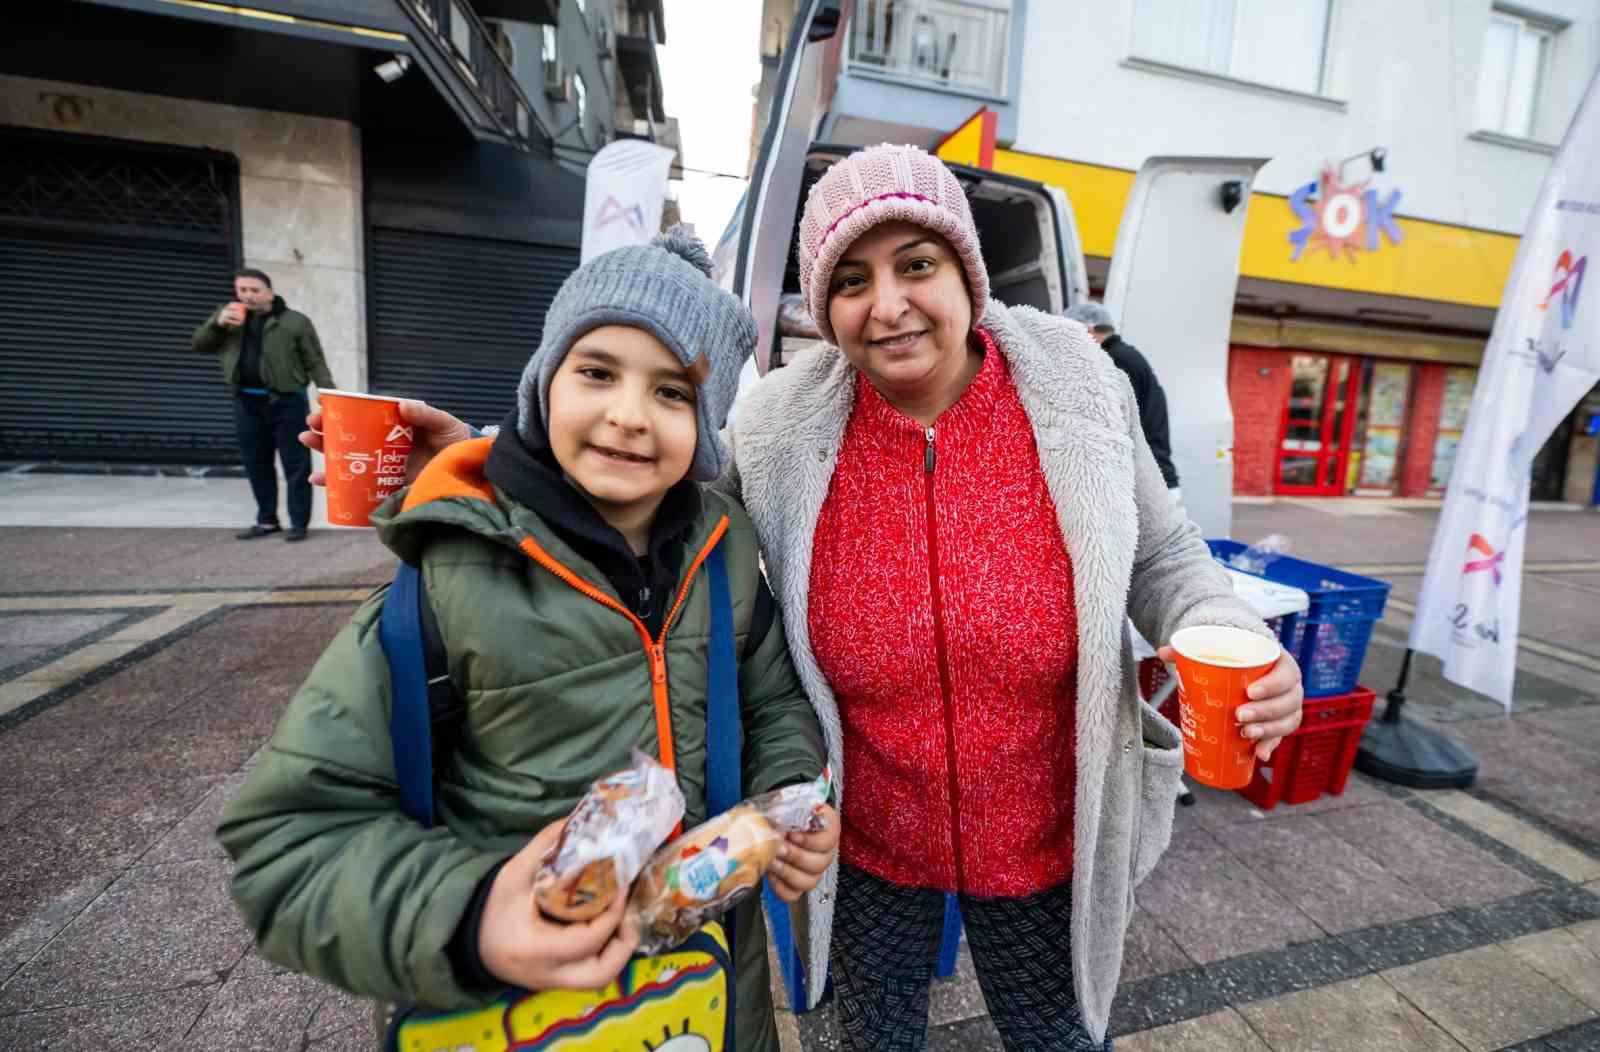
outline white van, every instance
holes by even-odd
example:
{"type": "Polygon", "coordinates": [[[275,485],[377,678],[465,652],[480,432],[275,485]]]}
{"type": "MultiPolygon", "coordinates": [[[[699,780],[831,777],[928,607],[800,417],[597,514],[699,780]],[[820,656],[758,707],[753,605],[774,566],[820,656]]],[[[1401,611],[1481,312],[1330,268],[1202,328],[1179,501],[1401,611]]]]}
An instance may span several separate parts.
{"type": "MultiPolygon", "coordinates": [[[[1228,338],[1251,182],[1266,158],[1154,157],[1140,167],[1122,217],[1103,298],[1125,334],[1140,347],[1168,392],[1173,458],[1182,481],[1185,505],[1208,537],[1228,537],[1231,519],[1233,425],[1226,387],[1228,338]]],[[[769,118],[748,191],[715,249],[718,281],[749,304],[760,327],[760,341],[746,383],[782,364],[806,344],[778,333],[780,297],[799,291],[794,242],[806,191],[835,160],[860,147],[818,143],[824,44],[843,30],[840,0],[810,0],[793,24],[769,118]]],[[[1088,295],[1085,262],[1070,201],[1059,187],[983,169],[949,165],[967,190],[996,301],[1059,313],[1088,295]]]]}

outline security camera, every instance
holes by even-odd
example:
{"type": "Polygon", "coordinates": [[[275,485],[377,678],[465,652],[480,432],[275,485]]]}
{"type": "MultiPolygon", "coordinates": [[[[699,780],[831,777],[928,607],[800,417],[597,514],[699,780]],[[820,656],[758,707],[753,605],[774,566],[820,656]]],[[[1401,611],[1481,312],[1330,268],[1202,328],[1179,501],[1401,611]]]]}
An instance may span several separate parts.
{"type": "Polygon", "coordinates": [[[396,55],[390,60],[382,63],[374,67],[374,72],[386,83],[393,83],[406,73],[412,64],[412,59],[406,55],[396,55]]]}
{"type": "Polygon", "coordinates": [[[1370,151],[1370,157],[1372,168],[1374,172],[1383,172],[1385,168],[1386,154],[1386,149],[1382,147],[1376,147],[1370,151]]]}

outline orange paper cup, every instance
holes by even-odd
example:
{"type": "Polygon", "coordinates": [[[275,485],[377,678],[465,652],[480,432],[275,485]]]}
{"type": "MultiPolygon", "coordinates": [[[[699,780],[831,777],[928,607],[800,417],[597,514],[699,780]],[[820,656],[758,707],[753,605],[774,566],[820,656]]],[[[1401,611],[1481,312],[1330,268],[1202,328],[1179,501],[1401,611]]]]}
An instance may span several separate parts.
{"type": "Polygon", "coordinates": [[[1224,626],[1196,626],[1177,631],[1170,641],[1175,653],[1186,773],[1200,783],[1220,789],[1239,789],[1249,784],[1253,776],[1255,743],[1242,735],[1235,713],[1247,700],[1246,688],[1273,667],[1282,651],[1277,641],[1241,629],[1224,626]]]}
{"type": "Polygon", "coordinates": [[[323,436],[329,525],[341,527],[371,527],[370,513],[405,484],[405,470],[413,439],[412,427],[401,420],[399,413],[400,399],[338,390],[319,390],[319,404],[323,414],[323,436]]]}

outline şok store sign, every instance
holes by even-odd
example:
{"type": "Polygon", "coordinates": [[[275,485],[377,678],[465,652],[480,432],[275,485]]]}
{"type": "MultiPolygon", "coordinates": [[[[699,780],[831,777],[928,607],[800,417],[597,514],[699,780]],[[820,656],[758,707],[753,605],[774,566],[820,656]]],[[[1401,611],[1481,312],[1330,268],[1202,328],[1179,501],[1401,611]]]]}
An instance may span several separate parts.
{"type": "Polygon", "coordinates": [[[1308,248],[1320,248],[1336,259],[1342,253],[1354,264],[1359,248],[1372,253],[1379,248],[1381,234],[1396,246],[1403,242],[1403,234],[1395,222],[1395,211],[1402,196],[1401,190],[1392,190],[1381,201],[1379,191],[1370,187],[1370,180],[1354,184],[1341,183],[1334,167],[1330,165],[1323,167],[1319,181],[1308,183],[1296,189],[1289,199],[1289,208],[1304,224],[1288,234],[1288,241],[1293,246],[1292,261],[1298,261],[1308,248]]]}

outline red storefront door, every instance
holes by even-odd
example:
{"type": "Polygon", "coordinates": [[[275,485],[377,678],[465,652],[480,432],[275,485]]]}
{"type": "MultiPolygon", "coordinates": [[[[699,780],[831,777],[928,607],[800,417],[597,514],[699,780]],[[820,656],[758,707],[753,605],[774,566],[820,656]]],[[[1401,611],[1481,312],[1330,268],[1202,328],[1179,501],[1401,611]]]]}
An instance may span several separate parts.
{"type": "Polygon", "coordinates": [[[1358,360],[1348,356],[1296,353],[1291,358],[1292,377],[1290,394],[1284,412],[1278,443],[1275,492],[1286,495],[1335,496],[1344,494],[1361,377],[1358,360]]]}

